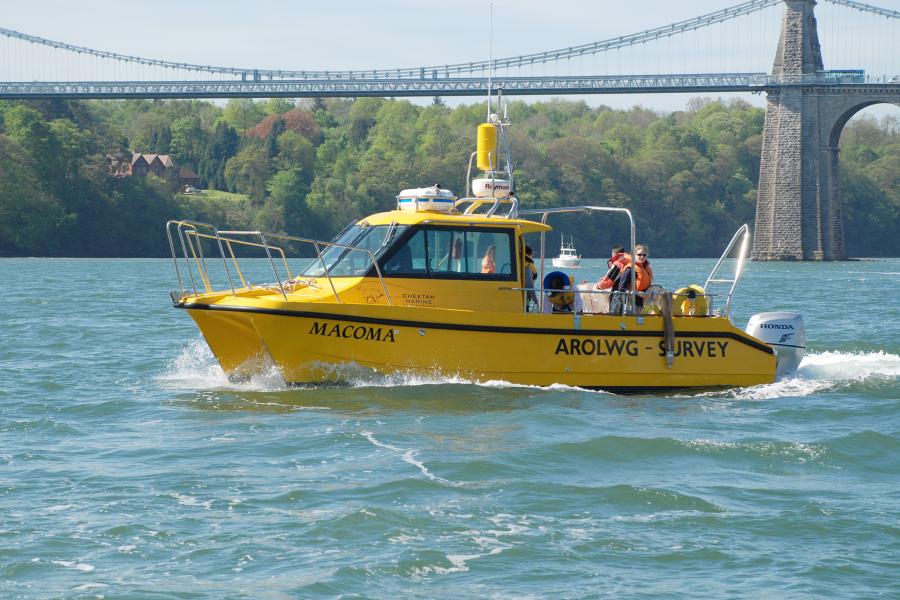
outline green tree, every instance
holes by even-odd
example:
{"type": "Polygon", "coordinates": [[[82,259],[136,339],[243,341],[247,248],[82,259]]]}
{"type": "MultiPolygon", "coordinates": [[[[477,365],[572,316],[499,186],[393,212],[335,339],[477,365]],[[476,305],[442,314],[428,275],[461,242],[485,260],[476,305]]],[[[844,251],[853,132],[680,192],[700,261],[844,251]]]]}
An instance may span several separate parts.
{"type": "Polygon", "coordinates": [[[227,123],[240,133],[257,124],[266,116],[266,112],[260,105],[249,99],[230,99],[223,112],[223,117],[227,123]]]}
{"type": "Polygon", "coordinates": [[[311,183],[314,176],[316,157],[316,151],[311,142],[305,136],[293,131],[286,131],[277,138],[277,158],[276,163],[279,169],[285,170],[290,169],[296,169],[301,173],[304,180],[307,184],[311,183]]]}
{"type": "Polygon", "coordinates": [[[284,230],[291,234],[298,235],[311,235],[315,233],[314,225],[310,220],[311,215],[306,204],[306,197],[310,190],[308,181],[300,169],[295,168],[279,171],[272,177],[268,185],[269,195],[269,202],[273,205],[273,209],[281,214],[279,230],[284,230]]]}
{"type": "Polygon", "coordinates": [[[240,142],[240,137],[234,129],[223,120],[219,120],[215,126],[204,152],[199,161],[198,168],[198,174],[213,188],[223,190],[227,188],[224,174],[226,162],[238,153],[240,142]]]}
{"type": "Polygon", "coordinates": [[[267,115],[280,115],[294,109],[295,105],[294,101],[286,98],[272,98],[262,104],[263,111],[267,115]]]}
{"type": "Polygon", "coordinates": [[[0,134],[0,254],[54,254],[59,251],[56,231],[65,217],[62,205],[42,188],[35,161],[24,147],[6,135],[0,134]]]}
{"type": "Polygon", "coordinates": [[[285,131],[286,127],[284,119],[279,116],[276,118],[272,124],[272,128],[266,138],[266,147],[270,158],[274,158],[278,152],[278,137],[285,131]]]}
{"type": "Polygon", "coordinates": [[[266,151],[263,147],[254,144],[245,148],[227,162],[224,173],[226,182],[231,190],[247,194],[255,205],[261,206],[266,199],[266,185],[271,174],[271,164],[266,151]]]}
{"type": "Polygon", "coordinates": [[[169,152],[179,164],[187,164],[196,168],[207,142],[205,133],[202,128],[200,118],[194,115],[182,117],[173,121],[170,128],[171,138],[169,152]]]}

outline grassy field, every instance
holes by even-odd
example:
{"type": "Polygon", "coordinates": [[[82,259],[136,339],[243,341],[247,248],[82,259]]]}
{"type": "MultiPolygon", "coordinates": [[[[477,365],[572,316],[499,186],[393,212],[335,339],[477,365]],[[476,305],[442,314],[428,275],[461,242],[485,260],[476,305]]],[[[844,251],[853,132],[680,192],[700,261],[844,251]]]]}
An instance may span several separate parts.
{"type": "Polygon", "coordinates": [[[215,224],[220,227],[235,229],[245,229],[252,228],[255,211],[247,195],[216,190],[200,190],[200,191],[188,194],[176,194],[179,201],[184,202],[187,212],[195,215],[199,220],[215,224]]]}
{"type": "Polygon", "coordinates": [[[248,198],[246,194],[233,193],[217,190],[202,190],[191,194],[180,194],[180,195],[189,199],[198,197],[214,201],[238,202],[247,200],[248,198]]]}

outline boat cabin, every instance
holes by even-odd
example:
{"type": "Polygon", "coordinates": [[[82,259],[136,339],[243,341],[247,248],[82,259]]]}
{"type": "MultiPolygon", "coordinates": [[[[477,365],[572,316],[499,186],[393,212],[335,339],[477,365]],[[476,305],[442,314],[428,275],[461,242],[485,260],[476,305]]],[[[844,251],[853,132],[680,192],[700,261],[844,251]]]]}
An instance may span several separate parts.
{"type": "Polygon", "coordinates": [[[320,301],[326,301],[331,292],[329,284],[317,280],[327,278],[342,302],[377,304],[389,302],[394,305],[473,310],[523,312],[525,279],[523,234],[550,230],[549,226],[528,220],[444,211],[399,209],[373,215],[345,229],[297,279],[307,281],[316,279],[315,285],[324,292],[320,301]]]}

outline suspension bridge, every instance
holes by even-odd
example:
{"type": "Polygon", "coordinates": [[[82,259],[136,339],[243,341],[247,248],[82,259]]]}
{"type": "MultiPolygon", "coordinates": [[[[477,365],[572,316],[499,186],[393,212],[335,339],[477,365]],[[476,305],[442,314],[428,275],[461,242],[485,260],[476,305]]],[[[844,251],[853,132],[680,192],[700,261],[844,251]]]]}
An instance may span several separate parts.
{"type": "Polygon", "coordinates": [[[332,97],[476,96],[486,94],[489,88],[511,95],[765,92],[767,99],[753,255],[758,259],[832,260],[844,258],[838,160],[840,134],[847,121],[858,111],[875,103],[900,103],[900,12],[853,0],[820,0],[817,20],[815,0],[748,0],[734,6],[653,29],[591,43],[497,59],[406,68],[342,70],[292,70],[217,66],[162,60],[93,49],[0,27],[0,99],[62,99],[332,97]]]}
{"type": "MultiPolygon", "coordinates": [[[[889,82],[900,73],[900,47],[880,61],[872,61],[870,56],[859,56],[876,69],[849,68],[811,73],[770,73],[768,67],[778,38],[774,29],[785,0],[748,0],[738,5],[657,28],[592,43],[510,57],[461,63],[390,69],[328,70],[294,70],[228,67],[161,60],[94,49],[0,28],[0,40],[6,41],[0,68],[0,98],[169,98],[427,96],[472,96],[486,94],[489,85],[508,95],[747,92],[763,92],[783,86],[812,85],[873,85],[889,82]],[[740,63],[753,69],[739,70],[733,66],[740,63]]],[[[843,59],[866,52],[861,40],[873,41],[872,29],[884,29],[880,36],[894,40],[900,12],[849,0],[824,0],[826,5],[844,10],[828,16],[842,26],[834,42],[843,59]],[[847,26],[847,11],[865,19],[847,26]]]]}

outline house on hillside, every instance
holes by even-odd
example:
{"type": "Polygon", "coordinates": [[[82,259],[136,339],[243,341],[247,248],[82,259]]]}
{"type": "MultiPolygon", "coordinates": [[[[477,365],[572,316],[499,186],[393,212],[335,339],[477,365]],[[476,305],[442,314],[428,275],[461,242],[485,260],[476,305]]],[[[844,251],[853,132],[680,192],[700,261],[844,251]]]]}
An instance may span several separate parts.
{"type": "Polygon", "coordinates": [[[131,175],[137,175],[144,176],[150,173],[161,177],[170,169],[175,168],[174,163],[169,155],[159,154],[147,154],[135,152],[132,156],[131,165],[131,175]]]}
{"type": "Polygon", "coordinates": [[[190,186],[196,188],[198,188],[200,184],[200,178],[193,170],[186,168],[179,168],[179,183],[185,186],[190,186]]]}
{"type": "Polygon", "coordinates": [[[173,160],[170,155],[145,153],[134,152],[131,159],[129,175],[146,176],[149,172],[160,177],[166,177],[171,173],[176,176],[180,185],[189,185],[193,187],[198,187],[200,183],[200,178],[195,172],[187,168],[180,168],[176,167],[173,160]]]}

